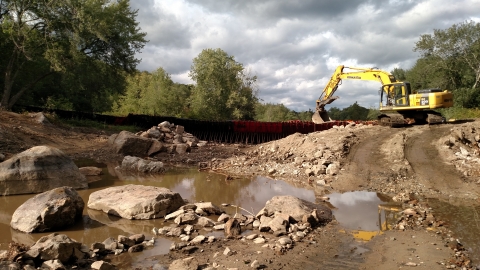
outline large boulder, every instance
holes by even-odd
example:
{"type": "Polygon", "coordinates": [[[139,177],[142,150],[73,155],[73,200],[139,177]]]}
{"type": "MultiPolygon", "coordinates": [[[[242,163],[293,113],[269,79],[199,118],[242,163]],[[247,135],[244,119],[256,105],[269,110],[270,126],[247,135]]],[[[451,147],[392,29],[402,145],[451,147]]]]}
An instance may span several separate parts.
{"type": "Polygon", "coordinates": [[[78,189],[88,188],[87,179],[79,170],[72,160],[57,148],[46,146],[36,146],[16,155],[0,164],[0,195],[7,195],[41,193],[58,187],[69,186],[78,189]]]}
{"type": "Polygon", "coordinates": [[[151,219],[163,217],[169,213],[175,211],[185,203],[180,195],[166,188],[140,185],[126,185],[122,186],[113,187],[94,192],[90,195],[88,203],[88,208],[98,210],[127,219],[151,219]]]}
{"type": "Polygon", "coordinates": [[[54,233],[49,235],[41,237],[26,253],[24,256],[26,258],[30,258],[43,261],[54,260],[58,260],[63,263],[73,262],[84,258],[86,254],[81,251],[82,247],[82,244],[74,240],[63,234],[54,233]]]}
{"type": "Polygon", "coordinates": [[[61,187],[37,195],[29,199],[14,211],[11,222],[11,227],[20,231],[29,233],[50,231],[64,228],[73,225],[77,220],[81,219],[84,206],[84,201],[74,189],[70,187],[61,187]]]}
{"type": "Polygon", "coordinates": [[[126,131],[122,131],[117,135],[114,134],[109,140],[109,143],[111,143],[118,154],[137,156],[147,156],[153,141],[152,139],[147,138],[140,136],[138,136],[133,133],[126,131]]]}
{"type": "Polygon", "coordinates": [[[155,161],[147,160],[137,157],[131,156],[125,156],[120,167],[120,169],[130,171],[132,171],[144,173],[159,173],[164,171],[164,167],[163,163],[159,161],[155,161]]]}
{"type": "Polygon", "coordinates": [[[288,215],[292,218],[297,222],[302,221],[304,215],[311,215],[315,209],[317,214],[319,224],[320,223],[329,223],[332,219],[332,211],[327,206],[323,205],[317,204],[300,199],[296,197],[287,195],[288,196],[275,196],[271,199],[267,201],[265,206],[263,210],[267,216],[271,216],[278,212],[288,215]]]}

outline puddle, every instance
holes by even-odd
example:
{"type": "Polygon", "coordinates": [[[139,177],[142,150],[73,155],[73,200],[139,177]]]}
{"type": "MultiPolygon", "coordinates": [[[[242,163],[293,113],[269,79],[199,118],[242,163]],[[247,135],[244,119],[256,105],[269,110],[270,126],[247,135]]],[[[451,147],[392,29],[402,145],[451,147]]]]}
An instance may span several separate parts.
{"type": "Polygon", "coordinates": [[[447,227],[454,232],[454,236],[465,246],[474,262],[480,262],[480,205],[454,205],[434,199],[428,199],[428,203],[433,210],[434,215],[439,219],[446,222],[447,227]]]}
{"type": "Polygon", "coordinates": [[[373,192],[360,191],[355,192],[337,193],[330,194],[330,203],[333,207],[333,213],[337,221],[345,228],[347,232],[353,235],[355,239],[363,241],[369,241],[374,237],[391,228],[391,224],[395,221],[399,206],[391,203],[389,199],[381,194],[373,192]]]}

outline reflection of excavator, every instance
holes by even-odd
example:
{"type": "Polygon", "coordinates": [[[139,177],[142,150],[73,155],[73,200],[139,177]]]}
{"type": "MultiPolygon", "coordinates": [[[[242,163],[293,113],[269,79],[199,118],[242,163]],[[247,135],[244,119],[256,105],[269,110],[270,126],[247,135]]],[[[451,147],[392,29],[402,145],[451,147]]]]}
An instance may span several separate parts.
{"type": "Polygon", "coordinates": [[[413,93],[409,82],[399,82],[388,72],[371,68],[363,68],[345,67],[341,64],[335,71],[329,82],[316,102],[316,110],[311,120],[316,124],[331,121],[324,107],[339,98],[333,95],[343,79],[379,81],[382,85],[380,92],[380,111],[384,112],[378,116],[379,122],[382,125],[396,127],[416,123],[422,124],[425,123],[431,124],[445,122],[441,114],[432,110],[438,108],[447,108],[453,106],[453,97],[452,93],[438,89],[431,89],[419,90],[413,93]],[[355,71],[352,72],[344,72],[344,67],[355,71]]]}

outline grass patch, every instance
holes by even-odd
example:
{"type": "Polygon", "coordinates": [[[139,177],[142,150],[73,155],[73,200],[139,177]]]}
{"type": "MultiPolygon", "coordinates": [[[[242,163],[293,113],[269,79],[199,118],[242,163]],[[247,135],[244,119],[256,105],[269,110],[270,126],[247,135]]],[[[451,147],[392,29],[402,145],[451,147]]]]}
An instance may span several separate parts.
{"type": "Polygon", "coordinates": [[[68,127],[72,127],[92,129],[104,131],[111,133],[117,133],[124,130],[129,131],[135,133],[142,130],[140,127],[134,126],[116,125],[112,125],[104,123],[97,121],[86,119],[73,119],[75,118],[69,119],[61,118],[54,114],[45,114],[46,118],[52,123],[59,126],[68,127]]]}
{"type": "Polygon", "coordinates": [[[459,119],[457,120],[467,119],[480,118],[480,109],[476,108],[466,108],[456,107],[452,107],[450,108],[441,109],[437,110],[448,120],[449,119],[459,119]]]}

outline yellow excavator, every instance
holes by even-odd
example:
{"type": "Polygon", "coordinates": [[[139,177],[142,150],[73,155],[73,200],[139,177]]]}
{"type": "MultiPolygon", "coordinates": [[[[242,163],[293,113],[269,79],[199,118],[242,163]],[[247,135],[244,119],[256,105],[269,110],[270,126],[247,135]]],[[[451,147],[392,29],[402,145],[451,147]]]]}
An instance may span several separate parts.
{"type": "Polygon", "coordinates": [[[331,103],[339,97],[333,96],[343,79],[360,80],[368,80],[377,81],[382,84],[380,91],[380,107],[379,109],[382,113],[378,116],[379,124],[384,126],[399,127],[410,124],[432,124],[441,123],[445,121],[441,114],[431,109],[453,107],[453,96],[451,92],[436,88],[413,91],[411,89],[410,83],[397,81],[395,77],[388,72],[374,68],[369,68],[347,67],[340,65],[336,69],[333,75],[316,102],[316,110],[312,117],[312,121],[317,124],[331,121],[324,106],[331,103]],[[349,69],[349,72],[344,72],[344,69],[349,69]]]}

